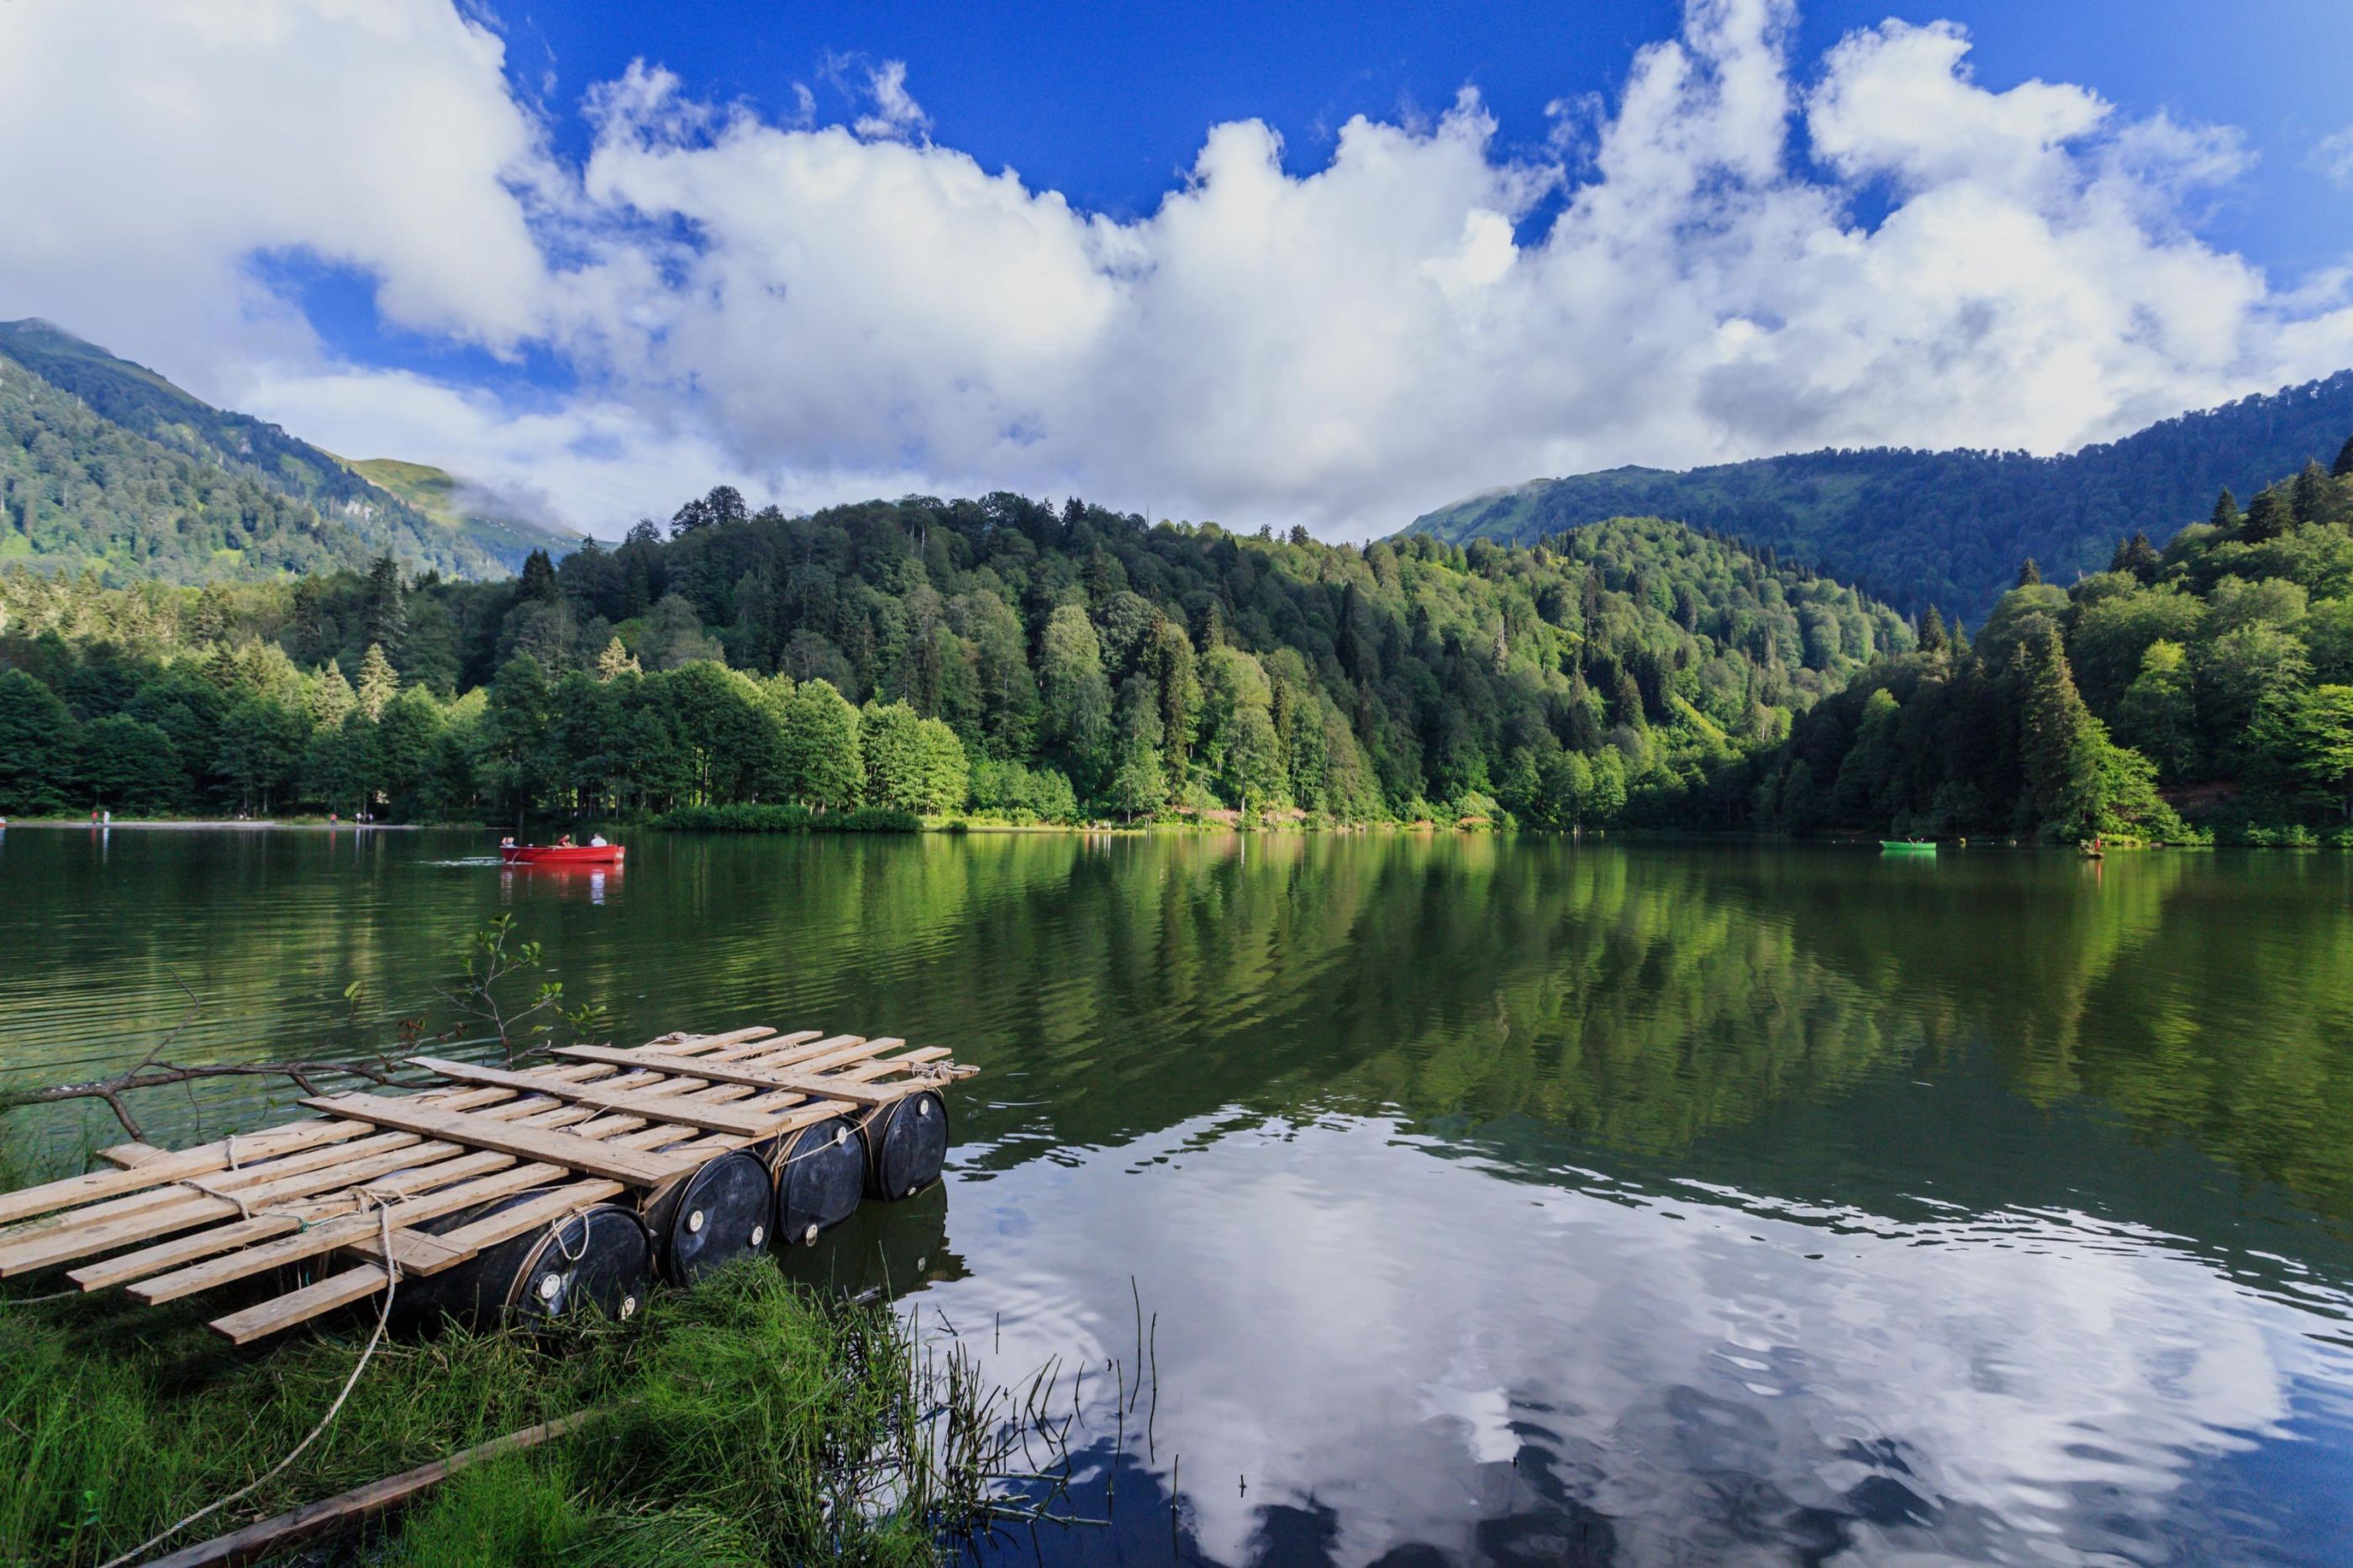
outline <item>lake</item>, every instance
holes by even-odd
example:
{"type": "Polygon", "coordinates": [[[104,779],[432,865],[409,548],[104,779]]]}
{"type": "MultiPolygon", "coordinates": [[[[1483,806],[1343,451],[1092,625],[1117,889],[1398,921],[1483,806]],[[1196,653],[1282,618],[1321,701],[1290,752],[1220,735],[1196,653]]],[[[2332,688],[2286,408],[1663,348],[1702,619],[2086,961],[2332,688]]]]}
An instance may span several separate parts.
{"type": "MultiPolygon", "coordinates": [[[[502,911],[624,1045],[674,1028],[824,1027],[946,1045],[987,1070],[949,1093],[957,1142],[943,1192],[865,1211],[791,1268],[889,1280],[934,1344],[954,1334],[1008,1382],[1059,1358],[1083,1468],[1075,1507],[1109,1525],[1025,1531],[984,1555],[1060,1563],[2255,1563],[2353,1562],[2353,857],[2285,854],[2063,855],[1977,847],[1923,861],[1844,849],[1664,846],[1478,837],[725,838],[637,835],[619,875],[512,874],[480,862],[486,835],[35,830],[0,834],[0,1083],[47,1083],[135,1061],[177,1026],[176,1060],[374,1053],[398,1016],[430,1016],[458,943],[502,911]]],[[[152,1135],[177,1140],[259,1110],[244,1090],[148,1096],[152,1135]]],[[[105,1129],[61,1114],[18,1120],[17,1144],[59,1157],[105,1129]]]]}

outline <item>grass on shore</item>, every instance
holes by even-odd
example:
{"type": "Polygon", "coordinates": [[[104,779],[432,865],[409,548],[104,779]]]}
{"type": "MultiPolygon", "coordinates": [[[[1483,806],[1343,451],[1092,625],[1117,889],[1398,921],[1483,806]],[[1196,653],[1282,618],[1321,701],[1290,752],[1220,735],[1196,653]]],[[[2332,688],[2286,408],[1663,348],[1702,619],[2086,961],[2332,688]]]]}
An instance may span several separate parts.
{"type": "MultiPolygon", "coordinates": [[[[541,1448],[509,1455],[459,1474],[391,1522],[368,1526],[377,1562],[394,1564],[743,1563],[822,1561],[896,1567],[939,1563],[943,1539],[984,1521],[985,1470],[1002,1468],[1003,1454],[981,1427],[1003,1414],[928,1363],[889,1309],[819,1299],[754,1258],[685,1291],[660,1291],[628,1325],[586,1319],[539,1332],[453,1332],[416,1342],[387,1336],[334,1424],[296,1463],[249,1499],[172,1538],[167,1550],[424,1463],[521,1427],[592,1407],[605,1416],[541,1448]]],[[[211,1312],[195,1302],[158,1312],[91,1298],[43,1303],[0,1300],[0,1563],[99,1564],[269,1468],[300,1440],[335,1398],[373,1325],[373,1317],[241,1352],[222,1345],[202,1324],[211,1312]]]]}

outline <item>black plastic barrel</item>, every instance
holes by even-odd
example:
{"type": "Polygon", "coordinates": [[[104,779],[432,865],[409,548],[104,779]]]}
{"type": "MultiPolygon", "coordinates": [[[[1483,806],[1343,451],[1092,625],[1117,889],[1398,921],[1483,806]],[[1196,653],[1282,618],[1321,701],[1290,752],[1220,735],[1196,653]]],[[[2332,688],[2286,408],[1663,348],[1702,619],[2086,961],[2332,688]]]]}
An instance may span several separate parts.
{"type": "MultiPolygon", "coordinates": [[[[585,1306],[618,1320],[634,1316],[651,1274],[652,1252],[645,1227],[628,1208],[600,1203],[485,1248],[471,1258],[437,1274],[404,1276],[395,1296],[396,1316],[410,1326],[432,1328],[446,1321],[480,1327],[551,1318],[585,1306]]],[[[544,1194],[528,1191],[438,1218],[419,1227],[429,1234],[443,1234],[509,1210],[544,1194]]]]}
{"type": "Polygon", "coordinates": [[[798,1130],[771,1142],[768,1159],[774,1183],[776,1234],[784,1245],[813,1245],[820,1233],[846,1220],[856,1212],[865,1190],[868,1158],[863,1134],[854,1119],[839,1117],[798,1130]]]}
{"type": "Polygon", "coordinates": [[[894,1298],[923,1285],[965,1278],[965,1261],[949,1246],[946,1225],[948,1191],[944,1184],[936,1184],[912,1199],[897,1203],[864,1205],[849,1220],[823,1233],[814,1247],[787,1248],[778,1261],[787,1279],[813,1289],[854,1299],[894,1298]]]}
{"type": "Polygon", "coordinates": [[[743,1149],[718,1156],[652,1199],[643,1210],[645,1222],[653,1237],[663,1278],[675,1284],[687,1284],[738,1258],[761,1253],[766,1247],[774,1224],[774,1197],[768,1169],[756,1155],[743,1149]]]}
{"type": "Polygon", "coordinates": [[[866,1112],[862,1125],[868,1153],[865,1192],[869,1197],[897,1202],[923,1191],[940,1178],[950,1137],[944,1105],[935,1091],[923,1089],[866,1112]]]}

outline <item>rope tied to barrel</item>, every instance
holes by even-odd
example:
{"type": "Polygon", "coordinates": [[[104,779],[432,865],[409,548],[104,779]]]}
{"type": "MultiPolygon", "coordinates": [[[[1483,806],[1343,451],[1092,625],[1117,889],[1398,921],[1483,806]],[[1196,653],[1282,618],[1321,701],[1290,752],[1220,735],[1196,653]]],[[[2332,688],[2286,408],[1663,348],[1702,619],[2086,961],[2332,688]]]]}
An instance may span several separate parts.
{"type": "Polygon", "coordinates": [[[100,1568],[120,1568],[145,1556],[152,1549],[199,1521],[250,1495],[289,1468],[336,1419],[385,1337],[401,1273],[392,1256],[391,1205],[382,1205],[378,1210],[385,1280],[383,1305],[375,1329],[338,1395],[317,1424],[275,1466],[240,1489],[192,1513],[137,1546],[102,1564],[100,1568]]]}
{"type": "Polygon", "coordinates": [[[587,1255],[589,1224],[587,1219],[588,1208],[584,1205],[575,1205],[557,1225],[554,1238],[559,1253],[568,1265],[576,1265],[587,1255]],[[580,1220],[580,1244],[578,1252],[575,1252],[565,1244],[565,1234],[574,1219],[580,1220]]]}

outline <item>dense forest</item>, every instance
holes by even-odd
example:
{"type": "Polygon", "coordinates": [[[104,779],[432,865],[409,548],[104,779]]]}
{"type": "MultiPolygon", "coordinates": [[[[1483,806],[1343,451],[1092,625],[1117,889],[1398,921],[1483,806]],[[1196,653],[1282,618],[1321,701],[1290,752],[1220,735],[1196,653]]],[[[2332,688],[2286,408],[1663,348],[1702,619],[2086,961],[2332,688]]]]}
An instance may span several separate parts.
{"type": "Polygon", "coordinates": [[[111,580],[190,583],[364,566],[386,552],[411,569],[500,577],[553,535],[510,519],[490,521],[455,514],[402,479],[438,471],[391,464],[386,485],[259,418],[215,408],[156,374],[37,319],[0,323],[0,561],[35,561],[67,569],[95,567],[111,580]]]}
{"type": "Polygon", "coordinates": [[[1800,833],[1829,827],[1937,834],[1983,832],[2077,838],[2094,833],[2180,839],[2192,832],[2175,809],[2227,839],[2353,844],[2353,440],[2347,440],[2330,472],[2316,463],[2257,493],[2242,511],[2227,489],[2214,501],[2210,521],[2183,529],[2160,550],[2140,532],[2116,544],[2105,569],[2058,588],[2030,560],[1971,643],[1948,633],[1932,610],[1911,653],[1883,662],[1802,717],[1753,798],[1758,824],[1800,833]]]}
{"type": "Polygon", "coordinates": [[[510,819],[529,811],[602,816],[751,802],[1055,820],[1225,811],[1338,819],[1513,817],[1535,826],[1740,822],[1753,762],[1859,669],[1908,651],[1912,632],[1892,610],[1803,569],[1668,522],[1619,520],[1525,549],[1417,538],[1357,548],[1144,520],[1072,502],[1059,510],[1014,496],[851,505],[803,517],[754,513],[723,487],[609,549],[593,543],[497,584],[409,575],[394,562],[269,583],[174,588],[12,569],[0,585],[0,811],[374,811],[402,818],[510,819]]]}
{"type": "Polygon", "coordinates": [[[1673,472],[1631,468],[1535,482],[1441,508],[1411,526],[1459,543],[1475,537],[1526,542],[1611,516],[1651,515],[1676,519],[1797,557],[1915,614],[1932,604],[1973,621],[1989,613],[2022,560],[2032,556],[2058,582],[2102,568],[2116,538],[2140,530],[2160,539],[2203,516],[2219,488],[2249,490],[2332,450],[2353,423],[2353,371],[2323,380],[2163,421],[2128,437],[2054,458],[1988,451],[1831,450],[1673,472]]]}

